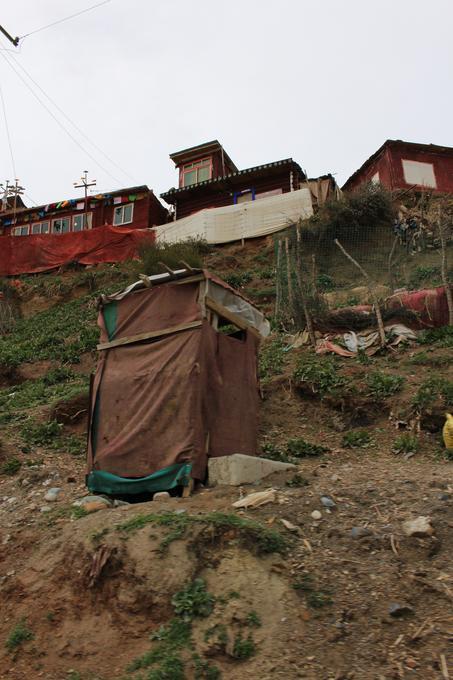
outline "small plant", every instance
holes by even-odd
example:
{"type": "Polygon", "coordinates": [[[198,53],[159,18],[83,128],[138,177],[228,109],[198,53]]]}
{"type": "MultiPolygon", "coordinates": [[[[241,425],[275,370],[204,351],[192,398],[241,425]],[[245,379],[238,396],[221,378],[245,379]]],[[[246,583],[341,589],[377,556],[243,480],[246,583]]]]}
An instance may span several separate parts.
{"type": "Polygon", "coordinates": [[[429,282],[430,285],[435,285],[441,283],[441,277],[440,266],[420,266],[415,269],[412,273],[410,277],[409,285],[413,288],[419,288],[420,286],[429,282]]]}
{"type": "Polygon", "coordinates": [[[307,386],[313,394],[318,394],[321,398],[329,394],[335,393],[346,385],[346,380],[343,376],[339,374],[337,365],[334,359],[330,358],[314,356],[309,354],[306,354],[301,356],[294,372],[294,379],[297,384],[307,386]]]}
{"type": "Polygon", "coordinates": [[[276,336],[275,338],[263,346],[259,355],[259,377],[263,382],[267,380],[271,377],[282,373],[286,362],[286,346],[282,336],[276,336]]]}
{"type": "Polygon", "coordinates": [[[439,399],[445,407],[446,407],[453,402],[453,382],[445,378],[433,376],[421,384],[413,400],[413,405],[419,410],[424,410],[434,405],[439,399]]]}
{"type": "Polygon", "coordinates": [[[420,344],[425,345],[434,345],[441,348],[453,347],[453,326],[450,325],[437,328],[435,328],[423,331],[419,334],[417,339],[420,344]]]}
{"type": "Polygon", "coordinates": [[[262,623],[260,618],[256,611],[252,610],[254,611],[249,612],[249,613],[246,618],[246,625],[250,627],[261,627],[262,623]]]}
{"type": "Polygon", "coordinates": [[[192,657],[194,664],[194,676],[195,680],[220,680],[221,676],[220,670],[205,660],[200,658],[198,654],[193,654],[192,657]]]}
{"type": "Polygon", "coordinates": [[[207,591],[204,579],[195,579],[192,583],[188,584],[185,588],[174,595],[172,602],[176,614],[183,617],[184,621],[190,621],[194,618],[205,617],[209,616],[212,612],[214,606],[215,600],[214,596],[207,591]]]}
{"type": "Polygon", "coordinates": [[[24,441],[31,445],[44,446],[52,444],[56,438],[57,438],[61,435],[62,425],[55,420],[51,420],[43,423],[29,422],[24,425],[21,432],[24,441]]]}
{"type": "Polygon", "coordinates": [[[289,458],[283,449],[271,443],[266,443],[262,445],[262,453],[263,457],[273,460],[283,462],[290,462],[289,458]]]}
{"type": "Polygon", "coordinates": [[[333,601],[331,597],[327,594],[321,591],[313,591],[307,595],[307,603],[310,607],[315,608],[321,608],[328,605],[331,605],[333,601]]]}
{"type": "Polygon", "coordinates": [[[254,655],[256,650],[256,646],[251,633],[249,633],[248,637],[244,639],[242,635],[242,632],[238,632],[234,640],[232,656],[239,660],[245,660],[249,658],[254,655]]]}
{"type": "Polygon", "coordinates": [[[414,454],[418,451],[419,445],[419,439],[414,435],[405,433],[400,436],[396,438],[393,444],[392,451],[398,454],[414,454]]]}
{"type": "Polygon", "coordinates": [[[404,383],[404,378],[401,376],[386,374],[380,371],[375,371],[367,376],[366,381],[369,395],[380,401],[392,395],[401,390],[404,383]]]}
{"type": "Polygon", "coordinates": [[[326,274],[319,274],[317,277],[317,285],[318,289],[322,292],[329,292],[335,289],[336,285],[333,278],[326,274]]]}
{"type": "Polygon", "coordinates": [[[329,451],[326,447],[308,442],[302,438],[296,438],[288,440],[285,453],[289,458],[293,457],[294,458],[317,457],[329,451]]]}
{"type": "Polygon", "coordinates": [[[253,275],[249,272],[245,271],[246,272],[236,272],[225,275],[223,278],[229,285],[235,288],[242,288],[253,279],[253,275]]]}
{"type": "Polygon", "coordinates": [[[9,459],[1,466],[0,471],[1,473],[9,476],[13,476],[18,473],[21,468],[21,462],[18,458],[14,457],[9,459]]]}
{"type": "Polygon", "coordinates": [[[366,448],[373,444],[373,440],[370,434],[365,430],[352,430],[345,433],[342,440],[342,446],[348,448],[366,448]]]}
{"type": "Polygon", "coordinates": [[[438,368],[444,366],[451,365],[451,357],[448,355],[441,355],[437,356],[434,354],[431,355],[424,351],[422,351],[412,357],[407,362],[413,365],[431,366],[438,368]]]}
{"type": "Polygon", "coordinates": [[[286,481],[286,486],[291,487],[303,487],[309,485],[309,484],[308,480],[298,473],[296,473],[292,478],[286,481]]]}
{"type": "Polygon", "coordinates": [[[34,639],[34,633],[30,630],[26,624],[25,619],[21,619],[14,627],[11,631],[5,643],[8,650],[11,652],[15,650],[19,647],[25,642],[34,639]]]}

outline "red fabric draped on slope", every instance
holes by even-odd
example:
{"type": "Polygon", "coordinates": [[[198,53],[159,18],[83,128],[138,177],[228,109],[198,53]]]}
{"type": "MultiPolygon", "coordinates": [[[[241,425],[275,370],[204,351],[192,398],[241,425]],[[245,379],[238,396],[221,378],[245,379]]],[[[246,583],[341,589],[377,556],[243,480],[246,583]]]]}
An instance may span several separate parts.
{"type": "Polygon", "coordinates": [[[92,265],[102,263],[113,263],[131,259],[137,256],[140,245],[154,241],[155,237],[154,232],[148,230],[128,229],[121,227],[103,226],[75,233],[20,236],[0,236],[0,276],[6,276],[36,273],[54,269],[71,262],[76,262],[86,265],[92,265]]]}

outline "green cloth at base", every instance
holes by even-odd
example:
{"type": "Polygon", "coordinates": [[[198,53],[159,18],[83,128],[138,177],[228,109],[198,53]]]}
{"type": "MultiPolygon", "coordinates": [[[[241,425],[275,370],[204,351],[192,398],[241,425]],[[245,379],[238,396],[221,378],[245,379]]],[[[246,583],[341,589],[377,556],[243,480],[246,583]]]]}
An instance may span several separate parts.
{"type": "Polygon", "coordinates": [[[91,492],[96,494],[119,495],[136,495],[144,493],[153,493],[161,491],[167,491],[180,485],[187,486],[189,482],[192,465],[191,463],[181,463],[171,465],[148,476],[139,478],[124,478],[108,472],[95,470],[89,473],[87,477],[87,487],[91,492]]]}

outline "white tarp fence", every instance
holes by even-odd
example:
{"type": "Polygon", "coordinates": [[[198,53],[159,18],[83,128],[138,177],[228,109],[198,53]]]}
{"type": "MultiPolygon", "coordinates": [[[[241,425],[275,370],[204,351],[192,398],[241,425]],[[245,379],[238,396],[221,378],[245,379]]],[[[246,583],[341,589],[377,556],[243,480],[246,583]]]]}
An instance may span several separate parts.
{"type": "Polygon", "coordinates": [[[284,229],[299,219],[305,219],[313,215],[312,201],[310,191],[307,187],[295,191],[236,205],[202,210],[185,218],[154,228],[158,241],[171,243],[184,240],[190,237],[197,237],[205,239],[209,244],[218,244],[266,235],[284,229]]]}

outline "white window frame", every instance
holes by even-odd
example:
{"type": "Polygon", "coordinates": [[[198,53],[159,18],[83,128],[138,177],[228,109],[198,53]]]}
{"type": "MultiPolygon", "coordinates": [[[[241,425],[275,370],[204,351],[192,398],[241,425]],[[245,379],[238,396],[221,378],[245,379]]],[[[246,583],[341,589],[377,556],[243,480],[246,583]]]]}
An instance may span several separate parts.
{"type": "Polygon", "coordinates": [[[402,163],[403,173],[405,183],[409,185],[414,185],[437,189],[437,182],[433,163],[427,162],[416,161],[409,159],[401,159],[402,163]],[[427,173],[426,177],[423,173],[427,173]],[[423,181],[417,181],[421,179],[423,181]]]}
{"type": "Polygon", "coordinates": [[[37,223],[33,223],[31,226],[31,235],[35,235],[50,234],[51,225],[49,220],[45,220],[37,223]],[[43,225],[47,225],[47,231],[43,231],[43,225]],[[34,231],[34,227],[39,227],[39,231],[34,231]]]}
{"type": "Polygon", "coordinates": [[[85,213],[84,211],[84,213],[80,213],[72,217],[71,230],[76,233],[78,233],[86,229],[91,229],[92,227],[92,212],[85,213]],[[82,229],[75,229],[75,222],[80,218],[82,218],[82,222],[85,221],[86,223],[86,227],[82,227],[82,229]],[[84,220],[85,215],[86,216],[86,220],[84,220]]]}
{"type": "Polygon", "coordinates": [[[52,220],[52,228],[51,233],[54,234],[61,235],[65,233],[70,233],[71,231],[71,217],[69,216],[64,216],[66,217],[56,218],[52,220]],[[59,231],[55,231],[55,223],[58,221],[62,221],[64,220],[68,220],[69,224],[69,228],[67,232],[59,231]]]}
{"type": "Polygon", "coordinates": [[[123,226],[127,224],[131,224],[133,221],[134,207],[134,203],[129,203],[123,204],[113,206],[113,217],[112,221],[114,226],[123,226]],[[131,208],[131,216],[130,220],[126,221],[123,220],[124,214],[125,209],[130,206],[131,208]],[[116,221],[115,216],[116,218],[116,211],[118,211],[121,210],[121,221],[116,221]]]}
{"type": "Polygon", "coordinates": [[[13,227],[12,231],[12,235],[15,236],[24,236],[29,235],[30,231],[30,226],[28,225],[21,225],[13,227]],[[26,230],[24,234],[22,230],[26,230]]]}

